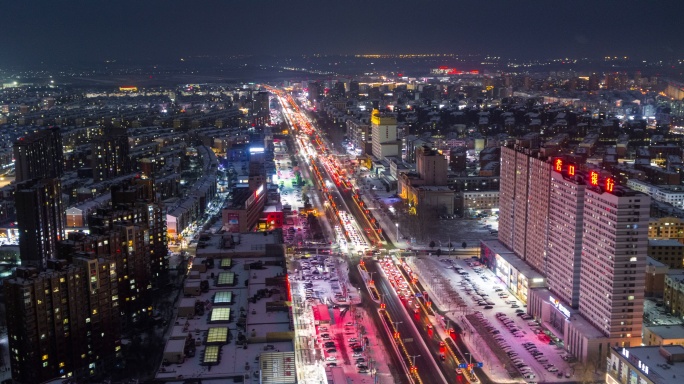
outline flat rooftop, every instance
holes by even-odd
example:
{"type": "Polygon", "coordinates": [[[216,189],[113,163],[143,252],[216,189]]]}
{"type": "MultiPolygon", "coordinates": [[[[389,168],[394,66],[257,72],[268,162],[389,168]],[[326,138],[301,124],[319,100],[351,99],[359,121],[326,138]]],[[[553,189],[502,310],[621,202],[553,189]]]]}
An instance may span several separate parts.
{"type": "Polygon", "coordinates": [[[629,361],[634,370],[643,372],[651,380],[655,383],[680,383],[684,375],[684,361],[675,361],[678,359],[673,359],[671,365],[662,354],[671,354],[674,358],[677,354],[680,359],[684,354],[684,346],[678,345],[669,345],[667,346],[646,346],[626,348],[617,348],[616,352],[629,361]],[[643,369],[639,369],[639,362],[647,364],[647,374],[643,369]]]}
{"type": "Polygon", "coordinates": [[[284,256],[284,247],[282,243],[282,232],[279,230],[268,232],[255,232],[234,234],[228,233],[221,233],[202,235],[197,245],[196,254],[198,258],[220,258],[229,257],[234,259],[244,257],[254,257],[262,255],[273,256],[284,256]]]}
{"type": "Polygon", "coordinates": [[[194,355],[184,353],[185,357],[178,362],[166,360],[156,374],[156,379],[172,382],[201,377],[203,382],[221,382],[248,374],[253,377],[259,374],[261,359],[281,362],[282,369],[277,372],[269,369],[270,383],[288,383],[296,377],[294,365],[294,334],[290,321],[291,305],[289,298],[285,259],[281,257],[268,257],[263,254],[259,257],[232,259],[229,271],[219,258],[211,261],[199,257],[192,261],[205,265],[194,265],[183,288],[184,297],[179,302],[178,315],[174,320],[173,327],[165,349],[169,353],[168,358],[172,360],[183,347],[189,352],[187,344],[194,345],[194,355]],[[204,290],[200,289],[203,281],[208,282],[204,290]],[[220,277],[230,274],[230,281],[220,277]]]}

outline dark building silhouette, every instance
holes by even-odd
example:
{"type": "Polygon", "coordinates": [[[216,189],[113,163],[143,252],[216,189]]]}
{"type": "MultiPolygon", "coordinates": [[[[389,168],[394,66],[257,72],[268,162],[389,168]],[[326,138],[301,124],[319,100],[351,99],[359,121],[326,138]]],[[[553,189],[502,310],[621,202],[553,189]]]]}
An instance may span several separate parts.
{"type": "Polygon", "coordinates": [[[131,169],[128,138],[125,134],[119,133],[110,133],[102,137],[94,139],[91,145],[92,166],[93,172],[93,179],[96,181],[103,181],[130,173],[131,169]]]}
{"type": "Polygon", "coordinates": [[[13,147],[15,162],[16,181],[19,182],[32,179],[57,178],[63,176],[64,163],[62,139],[59,128],[53,127],[19,139],[15,142],[13,147]]]}
{"type": "Polygon", "coordinates": [[[58,178],[52,179],[36,179],[24,181],[16,185],[15,198],[18,225],[20,234],[19,241],[20,257],[23,265],[35,267],[41,270],[45,268],[48,260],[57,257],[57,243],[64,238],[65,216],[61,200],[61,183],[58,178]]]}

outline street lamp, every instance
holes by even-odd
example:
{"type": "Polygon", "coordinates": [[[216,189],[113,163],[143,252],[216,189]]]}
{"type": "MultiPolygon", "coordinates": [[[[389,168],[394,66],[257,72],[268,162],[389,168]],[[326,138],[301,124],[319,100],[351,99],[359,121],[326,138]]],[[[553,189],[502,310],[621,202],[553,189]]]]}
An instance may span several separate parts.
{"type": "Polygon", "coordinates": [[[395,223],[396,227],[396,237],[398,243],[399,241],[399,223],[395,223]]]}
{"type": "Polygon", "coordinates": [[[471,372],[472,370],[472,366],[471,368],[472,362],[472,354],[469,352],[464,352],[464,354],[469,356],[469,363],[468,367],[471,372]]]}

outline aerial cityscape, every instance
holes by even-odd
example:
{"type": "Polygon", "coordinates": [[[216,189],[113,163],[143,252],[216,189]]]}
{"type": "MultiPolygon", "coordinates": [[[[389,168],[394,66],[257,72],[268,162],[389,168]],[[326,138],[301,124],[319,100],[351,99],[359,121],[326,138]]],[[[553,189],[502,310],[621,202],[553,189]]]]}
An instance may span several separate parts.
{"type": "Polygon", "coordinates": [[[215,1],[127,1],[7,3],[0,32],[6,37],[0,59],[0,384],[79,383],[138,384],[146,383],[359,384],[572,383],[649,384],[682,383],[684,372],[684,44],[675,27],[684,5],[677,2],[514,2],[478,1],[277,2],[215,1]]]}

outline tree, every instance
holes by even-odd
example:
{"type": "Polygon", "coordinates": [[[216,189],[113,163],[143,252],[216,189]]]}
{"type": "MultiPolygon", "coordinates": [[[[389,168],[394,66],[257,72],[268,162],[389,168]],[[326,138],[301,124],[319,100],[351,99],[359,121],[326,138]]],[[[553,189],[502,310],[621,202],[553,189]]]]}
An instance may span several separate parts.
{"type": "Polygon", "coordinates": [[[429,247],[432,248],[436,247],[434,246],[436,245],[434,240],[433,240],[429,243],[429,247]]]}
{"type": "Polygon", "coordinates": [[[438,257],[441,256],[442,251],[441,248],[438,248],[436,252],[436,254],[438,257]]]}
{"type": "Polygon", "coordinates": [[[464,241],[462,244],[462,248],[464,249],[467,248],[467,243],[464,241]]]}

